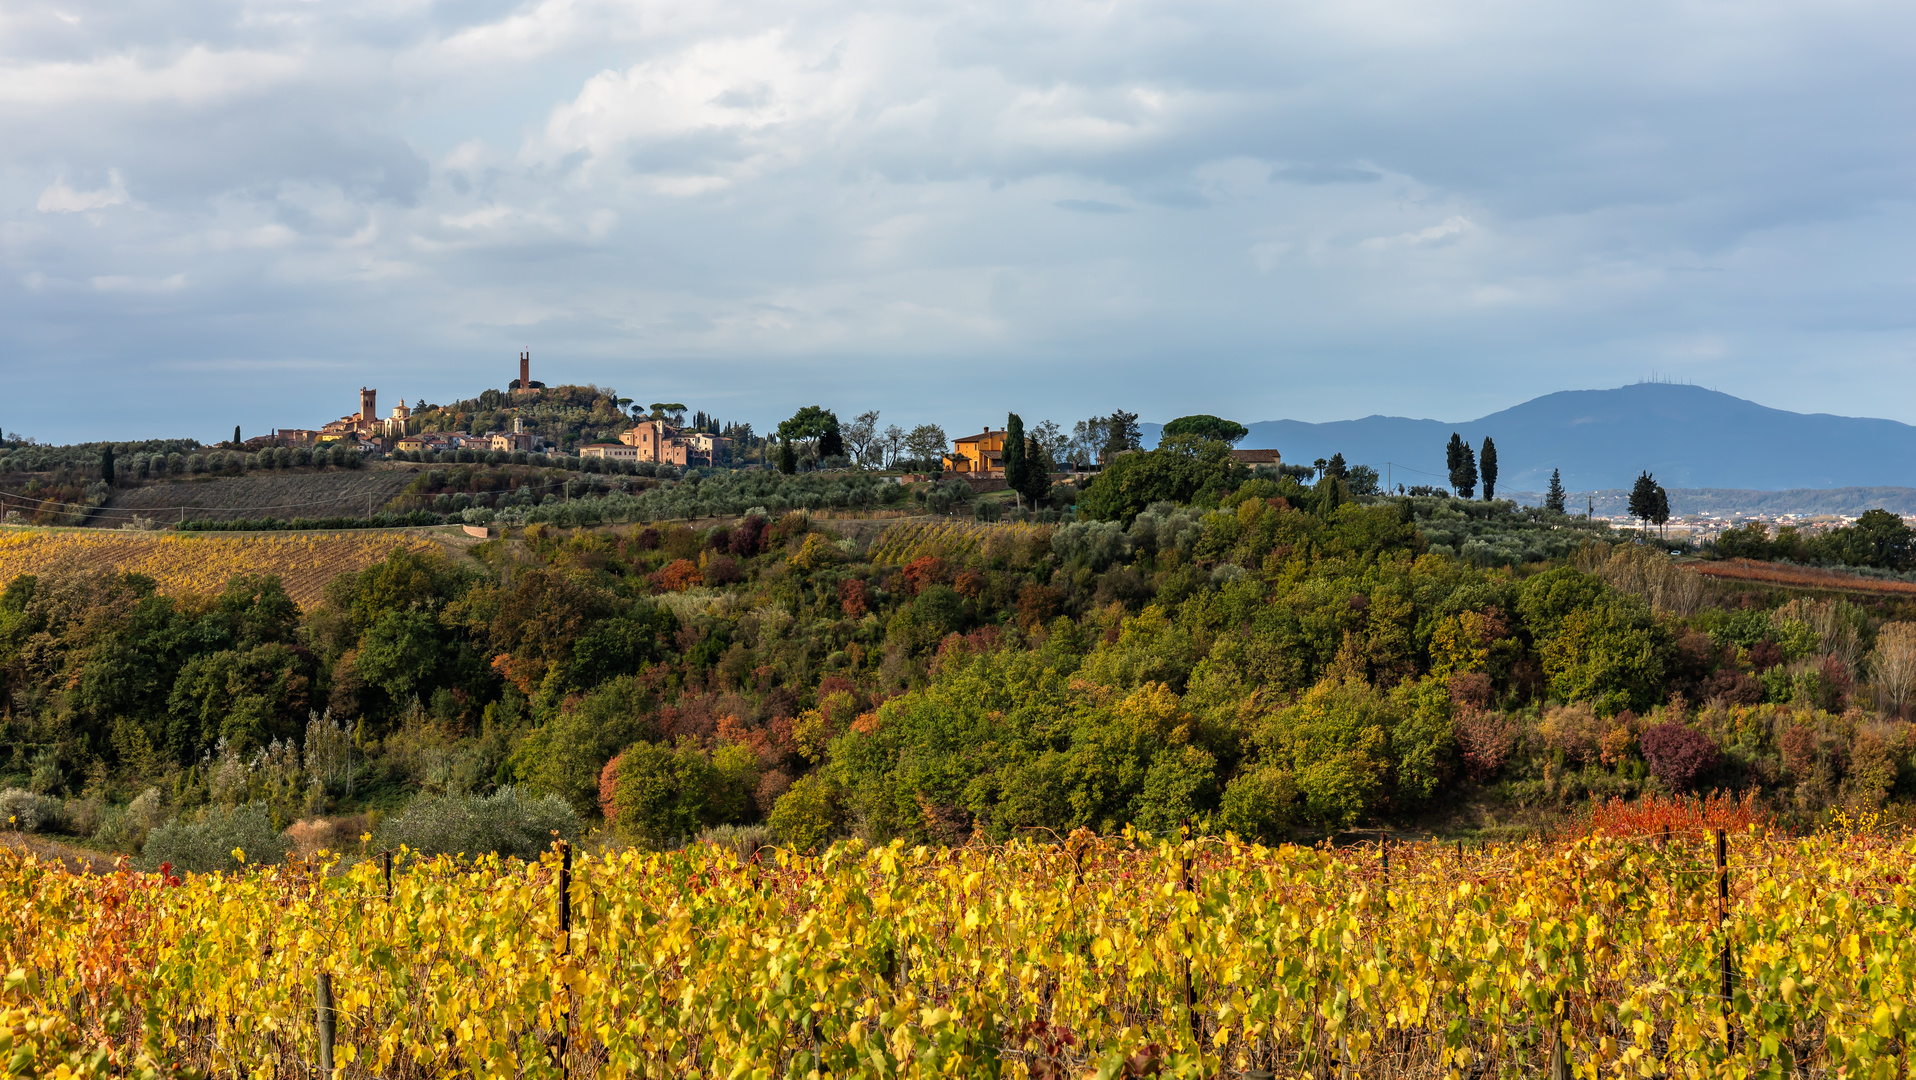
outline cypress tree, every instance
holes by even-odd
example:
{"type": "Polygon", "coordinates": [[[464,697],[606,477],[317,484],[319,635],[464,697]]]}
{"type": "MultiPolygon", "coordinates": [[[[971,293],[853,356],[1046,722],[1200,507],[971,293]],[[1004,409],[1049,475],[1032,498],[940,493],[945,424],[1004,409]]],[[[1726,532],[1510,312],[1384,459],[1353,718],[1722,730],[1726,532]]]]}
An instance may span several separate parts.
{"type": "Polygon", "coordinates": [[[112,445],[108,445],[103,448],[101,455],[101,477],[104,483],[110,486],[114,483],[116,474],[115,456],[112,445]]]}
{"type": "Polygon", "coordinates": [[[780,472],[789,475],[795,473],[797,464],[796,455],[789,439],[781,439],[777,459],[777,467],[780,472]]]}
{"type": "Polygon", "coordinates": [[[1450,484],[1457,495],[1463,498],[1471,498],[1474,494],[1478,479],[1478,467],[1475,452],[1457,433],[1453,433],[1446,448],[1446,461],[1450,484]]]}
{"type": "MultiPolygon", "coordinates": [[[[1450,487],[1461,498],[1469,498],[1477,493],[1477,455],[1470,451],[1470,445],[1452,432],[1450,450],[1455,450],[1450,467],[1450,487]]],[[[1447,459],[1451,455],[1447,449],[1447,459]]]]}
{"type": "Polygon", "coordinates": [[[1021,497],[1024,489],[1026,462],[1024,428],[1019,414],[1010,413],[1007,419],[1001,461],[1006,485],[1021,497]]]}
{"type": "Polygon", "coordinates": [[[1566,510],[1566,494],[1560,480],[1560,471],[1554,468],[1546,495],[1545,504],[1545,509],[1563,514],[1566,510]]]}
{"type": "Polygon", "coordinates": [[[240,426],[236,424],[232,440],[234,448],[237,449],[241,446],[241,431],[240,426]]]}
{"type": "Polygon", "coordinates": [[[1498,471],[1496,449],[1491,438],[1487,437],[1483,441],[1479,464],[1483,486],[1483,498],[1487,501],[1493,500],[1498,471]]]}

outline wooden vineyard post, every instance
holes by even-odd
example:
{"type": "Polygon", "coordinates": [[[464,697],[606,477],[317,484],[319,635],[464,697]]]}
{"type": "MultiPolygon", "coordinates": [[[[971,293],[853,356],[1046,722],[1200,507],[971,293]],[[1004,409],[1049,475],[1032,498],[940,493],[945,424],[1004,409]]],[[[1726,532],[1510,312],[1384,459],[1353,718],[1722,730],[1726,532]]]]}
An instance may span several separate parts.
{"type": "Polygon", "coordinates": [[[334,1067],[334,1049],[336,1025],[332,982],[329,974],[323,973],[317,975],[315,988],[316,1020],[318,1043],[318,1066],[323,1080],[332,1080],[334,1067]]]}
{"type": "Polygon", "coordinates": [[[1715,829],[1715,854],[1718,890],[1718,926],[1723,938],[1720,960],[1720,988],[1724,1024],[1726,1053],[1734,1049],[1734,1034],[1731,1028],[1733,983],[1732,976],[1732,949],[1727,920],[1729,897],[1729,878],[1727,862],[1727,842],[1725,829],[1715,829]]]}
{"type": "Polygon", "coordinates": [[[382,864],[384,881],[385,899],[391,901],[393,894],[392,878],[393,868],[393,856],[391,850],[382,852],[382,864]]]}
{"type": "MultiPolygon", "coordinates": [[[[1194,942],[1188,924],[1185,932],[1186,952],[1182,966],[1183,1000],[1186,1023],[1193,1045],[1202,1054],[1202,1039],[1196,1007],[1192,975],[1192,962],[1189,953],[1194,942]]],[[[1181,888],[1187,893],[1195,893],[1193,878],[1191,855],[1185,854],[1181,861],[1181,888]]],[[[1188,839],[1188,827],[1186,833],[1188,839]]]]}
{"type": "MultiPolygon", "coordinates": [[[[569,843],[559,841],[561,863],[557,880],[560,928],[562,937],[560,956],[567,956],[570,952],[571,903],[570,896],[572,853],[569,843]]],[[[567,995],[567,1005],[561,1018],[558,1036],[558,1054],[561,1076],[569,1076],[567,1057],[571,1013],[570,1002],[571,992],[568,986],[567,995]]]]}
{"type": "Polygon", "coordinates": [[[1390,840],[1387,834],[1381,841],[1383,884],[1383,901],[1386,920],[1390,914],[1390,840]]]}
{"type": "Polygon", "coordinates": [[[570,896],[572,854],[569,844],[561,843],[561,865],[558,878],[558,900],[562,940],[561,955],[569,954],[570,944],[571,905],[570,896]]]}
{"type": "Polygon", "coordinates": [[[1548,1073],[1550,1080],[1572,1080],[1572,1070],[1569,1062],[1564,1030],[1567,1019],[1567,1010],[1562,994],[1554,996],[1552,1009],[1549,1019],[1552,1036],[1552,1047],[1548,1073]]]}

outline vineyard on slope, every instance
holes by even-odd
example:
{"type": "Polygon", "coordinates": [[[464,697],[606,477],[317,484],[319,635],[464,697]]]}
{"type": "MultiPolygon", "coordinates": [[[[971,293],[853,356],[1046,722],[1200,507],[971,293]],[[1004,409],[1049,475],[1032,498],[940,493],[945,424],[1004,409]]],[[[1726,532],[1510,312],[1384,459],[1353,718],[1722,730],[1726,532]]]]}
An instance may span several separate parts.
{"type": "Polygon", "coordinates": [[[922,557],[958,559],[994,542],[1026,540],[1040,535],[1049,536],[1052,526],[1026,522],[1014,523],[981,523],[950,520],[932,521],[905,521],[890,526],[872,543],[869,558],[876,565],[902,566],[922,557]]]}
{"type": "Polygon", "coordinates": [[[217,594],[232,576],[242,574],[278,574],[288,594],[304,608],[316,604],[326,583],[337,573],[362,570],[400,548],[422,550],[435,546],[433,540],[414,534],[333,533],[257,536],[184,535],[121,531],[55,531],[0,529],[0,587],[19,575],[80,567],[137,573],[153,577],[162,595],[217,594]]]}
{"type": "Polygon", "coordinates": [[[1906,878],[1916,842],[1860,832],[1787,839],[1748,831],[1720,847],[1681,831],[1671,839],[1603,838],[1466,851],[1443,845],[1269,849],[1218,840],[1146,843],[1076,834],[1063,844],[941,849],[842,845],[815,859],[779,853],[762,865],[721,847],[521,862],[403,861],[388,885],[375,858],[330,875],[309,865],[206,876],[80,875],[0,853],[0,970],[15,1061],[76,1063],[76,1071],[195,1068],[221,1075],[307,1076],[319,1053],[315,980],[324,975],[335,1007],[336,1062],[347,1076],[1238,1076],[1257,1068],[1288,1076],[1674,1076],[1895,1076],[1916,1016],[1916,894],[1906,878]]]}

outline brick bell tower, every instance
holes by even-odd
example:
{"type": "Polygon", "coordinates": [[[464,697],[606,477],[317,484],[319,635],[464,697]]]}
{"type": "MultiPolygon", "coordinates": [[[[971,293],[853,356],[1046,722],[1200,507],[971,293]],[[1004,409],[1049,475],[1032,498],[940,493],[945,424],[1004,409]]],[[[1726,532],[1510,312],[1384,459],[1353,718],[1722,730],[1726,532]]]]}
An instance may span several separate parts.
{"type": "Polygon", "coordinates": [[[529,375],[529,352],[522,352],[519,362],[519,377],[516,388],[522,391],[531,390],[531,381],[529,375]]]}
{"type": "Polygon", "coordinates": [[[360,393],[360,400],[359,421],[362,426],[369,426],[377,422],[376,399],[377,389],[368,389],[362,386],[360,393]]]}

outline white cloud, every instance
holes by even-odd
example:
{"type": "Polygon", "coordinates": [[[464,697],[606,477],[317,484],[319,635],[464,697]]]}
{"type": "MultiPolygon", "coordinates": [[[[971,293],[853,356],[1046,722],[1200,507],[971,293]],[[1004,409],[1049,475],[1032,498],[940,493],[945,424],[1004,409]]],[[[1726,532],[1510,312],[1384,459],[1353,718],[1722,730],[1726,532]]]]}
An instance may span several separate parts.
{"type": "Polygon", "coordinates": [[[721,401],[757,423],[817,399],[946,421],[1016,404],[1030,417],[1127,408],[1321,419],[1383,410],[1473,416],[1534,392],[1635,379],[1645,354],[1709,368],[1719,387],[1823,411],[1881,411],[1873,387],[1911,367],[1916,335],[1899,283],[1915,223],[1907,182],[1916,165],[1901,109],[1916,11],[1884,0],[1829,6],[1676,4],[1640,9],[1375,0],[1337,6],[1222,0],[859,6],[836,0],[543,0],[485,5],[285,3],[111,5],[99,0],[23,0],[0,13],[0,305],[23,363],[50,378],[125,389],[127,415],[228,418],[252,408],[263,426],[307,424],[306,403],[354,365],[394,396],[444,398],[474,390],[482,366],[531,348],[554,375],[721,401]],[[158,358],[272,374],[207,392],[114,379],[158,358]],[[1433,364],[1460,373],[1432,386],[1433,364]]]}
{"type": "Polygon", "coordinates": [[[109,185],[103,189],[91,191],[76,190],[67,184],[66,177],[62,175],[42,191],[36,204],[36,209],[44,213],[70,213],[97,210],[124,204],[129,200],[118,169],[109,171],[109,185]]]}
{"type": "Polygon", "coordinates": [[[1381,250],[1393,247],[1404,247],[1434,244],[1462,234],[1474,228],[1473,224],[1461,215],[1451,215],[1438,224],[1414,231],[1401,233],[1390,237],[1372,237],[1361,242],[1360,247],[1371,250],[1381,250]]]}

